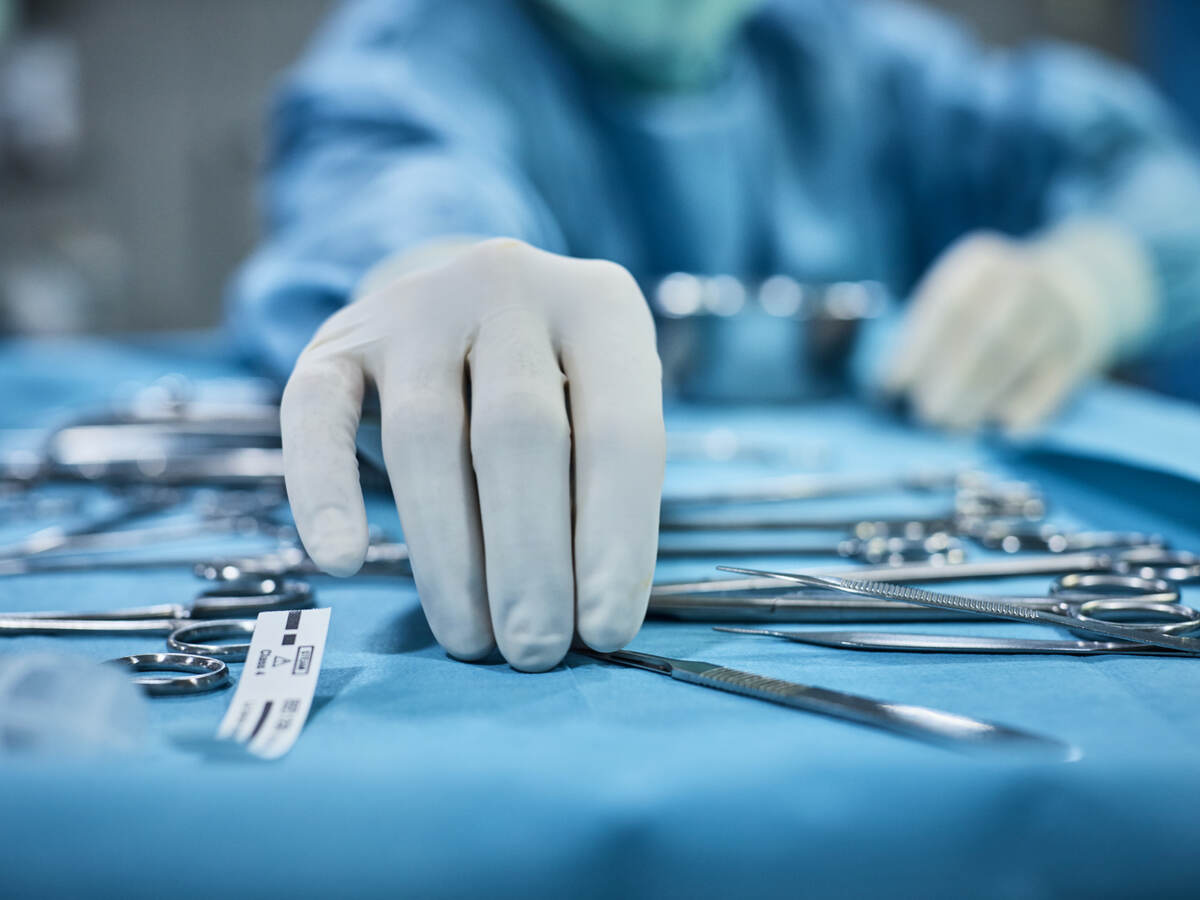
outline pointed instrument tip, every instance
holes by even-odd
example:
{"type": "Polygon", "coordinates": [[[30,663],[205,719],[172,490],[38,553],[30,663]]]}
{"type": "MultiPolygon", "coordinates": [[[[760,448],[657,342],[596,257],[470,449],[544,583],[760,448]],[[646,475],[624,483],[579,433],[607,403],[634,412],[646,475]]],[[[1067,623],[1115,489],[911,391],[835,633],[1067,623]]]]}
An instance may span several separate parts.
{"type": "Polygon", "coordinates": [[[776,573],[765,570],[754,569],[723,565],[719,565],[716,567],[719,571],[754,576],[773,577],[776,573]]]}
{"type": "Polygon", "coordinates": [[[774,579],[799,584],[829,587],[839,587],[842,579],[831,576],[822,576],[739,567],[720,565],[716,568],[721,571],[751,576],[774,579]]]}
{"type": "Polygon", "coordinates": [[[767,635],[771,633],[767,630],[736,626],[713,626],[714,631],[730,633],[758,635],[767,635]]]}

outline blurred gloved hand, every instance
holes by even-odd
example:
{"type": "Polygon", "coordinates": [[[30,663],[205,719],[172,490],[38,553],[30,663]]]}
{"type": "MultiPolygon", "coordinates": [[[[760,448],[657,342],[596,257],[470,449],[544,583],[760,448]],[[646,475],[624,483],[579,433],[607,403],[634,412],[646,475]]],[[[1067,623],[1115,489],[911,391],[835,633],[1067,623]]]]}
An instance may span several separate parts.
{"type": "Polygon", "coordinates": [[[616,263],[560,257],[511,239],[493,239],[462,248],[423,268],[387,262],[365,279],[359,298],[326,320],[299,359],[284,393],[281,416],[287,488],[300,536],[318,566],[335,575],[350,575],[360,567],[369,539],[355,460],[355,439],[365,381],[373,381],[380,394],[384,454],[423,607],[436,639],[455,657],[476,660],[497,646],[514,667],[530,671],[550,669],[563,658],[575,634],[595,650],[616,650],[635,636],[645,613],[654,565],[665,450],[660,371],[650,313],[632,277],[616,263]]]}
{"type": "Polygon", "coordinates": [[[947,251],[919,286],[883,380],[884,389],[909,396],[915,416],[929,424],[963,430],[995,423],[1015,433],[1032,429],[1053,413],[1082,380],[1141,348],[1153,326],[1156,314],[1156,290],[1150,265],[1142,248],[1121,230],[1098,221],[1068,223],[1042,237],[1022,242],[991,233],[972,234],[947,251]]]}

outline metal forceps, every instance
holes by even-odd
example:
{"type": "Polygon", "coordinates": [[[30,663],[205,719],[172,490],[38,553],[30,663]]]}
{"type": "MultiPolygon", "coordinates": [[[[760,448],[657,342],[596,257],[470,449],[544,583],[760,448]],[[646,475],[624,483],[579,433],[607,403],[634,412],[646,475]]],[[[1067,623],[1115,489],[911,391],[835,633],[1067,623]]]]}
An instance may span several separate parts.
{"type": "MultiPolygon", "coordinates": [[[[1131,575],[1147,579],[1162,579],[1179,583],[1200,581],[1200,555],[1186,551],[1147,546],[1106,553],[1041,554],[945,565],[925,564],[819,570],[808,574],[852,577],[861,580],[884,581],[894,584],[1081,573],[1099,573],[1131,575]]],[[[725,609],[732,613],[762,606],[769,601],[788,599],[787,591],[781,592],[781,580],[771,575],[655,585],[651,593],[650,609],[684,614],[692,604],[714,609],[725,609]]]]}
{"type": "MultiPolygon", "coordinates": [[[[1136,576],[1096,573],[1075,573],[1058,577],[1051,585],[1049,598],[1003,598],[1048,611],[1065,611],[1084,620],[1115,621],[1152,628],[1168,633],[1186,633],[1200,627],[1200,613],[1179,603],[1179,589],[1162,579],[1143,579],[1136,576]]],[[[816,631],[777,630],[736,626],[714,626],[717,631],[773,637],[800,643],[847,649],[879,651],[1089,655],[1120,654],[1182,656],[1178,652],[1147,644],[1136,644],[1125,641],[1098,641],[1085,631],[1080,639],[1065,640],[995,636],[826,630],[816,631]]],[[[965,614],[962,618],[975,618],[974,614],[965,614]]],[[[924,609],[913,607],[920,614],[924,609]]]]}
{"type": "Polygon", "coordinates": [[[259,579],[225,584],[201,593],[192,605],[166,604],[94,613],[37,612],[0,615],[0,636],[41,635],[122,635],[141,634],[164,635],[173,654],[145,654],[116,661],[136,670],[179,671],[188,674],[173,678],[134,679],[152,695],[190,693],[219,689],[228,683],[228,675],[223,668],[227,662],[243,662],[249,650],[249,643],[200,643],[252,635],[258,612],[273,610],[296,610],[313,607],[315,594],[309,584],[293,580],[259,579]],[[248,618],[213,618],[239,615],[248,618]],[[189,659],[165,659],[182,655],[189,659]]]}
{"type": "MultiPolygon", "coordinates": [[[[1200,639],[1179,632],[1195,630],[1200,624],[1193,610],[1183,609],[1194,616],[1189,622],[1180,621],[1170,625],[1127,624],[1099,618],[1094,614],[1082,616],[1067,602],[1049,610],[1010,601],[1006,598],[974,597],[934,592],[908,586],[838,577],[785,573],[727,567],[721,568],[743,574],[770,577],[800,585],[851,595],[954,610],[989,617],[1054,625],[1138,644],[1146,644],[1193,655],[1200,655],[1200,639]]],[[[1117,601],[1128,605],[1131,601],[1117,601]]]]}
{"type": "MultiPolygon", "coordinates": [[[[1053,612],[1064,610],[1085,620],[1116,621],[1156,628],[1169,633],[1182,633],[1200,628],[1200,612],[1180,604],[1180,590],[1167,580],[1103,573],[1073,573],[1056,578],[1047,597],[1025,596],[996,598],[1031,609],[1053,612]]],[[[675,618],[715,621],[763,621],[805,623],[894,622],[976,620],[976,614],[870,597],[849,597],[842,593],[824,591],[795,596],[764,598],[747,598],[734,602],[725,600],[689,599],[681,602],[675,618]]],[[[673,607],[661,604],[652,611],[659,617],[670,617],[673,607]]]]}

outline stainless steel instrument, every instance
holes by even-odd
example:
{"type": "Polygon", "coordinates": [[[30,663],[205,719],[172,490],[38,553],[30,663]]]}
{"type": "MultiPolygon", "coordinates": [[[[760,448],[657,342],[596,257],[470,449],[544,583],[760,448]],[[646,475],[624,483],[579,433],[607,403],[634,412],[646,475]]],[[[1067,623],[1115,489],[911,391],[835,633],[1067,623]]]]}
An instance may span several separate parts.
{"type": "Polygon", "coordinates": [[[918,706],[884,702],[842,692],[786,681],[700,661],[677,659],[632,651],[602,653],[585,649],[575,649],[581,654],[606,662],[645,670],[704,687],[755,698],[805,711],[847,720],[920,739],[948,743],[958,747],[993,750],[1036,750],[1066,760],[1079,758],[1079,752],[1061,741],[1002,725],[918,706]]]}
{"type": "Polygon", "coordinates": [[[1089,616],[1072,615],[1067,609],[1053,611],[1007,602],[1002,598],[972,597],[934,592],[907,586],[826,576],[770,572],[759,570],[721,567],[725,570],[749,575],[774,577],[787,582],[868,598],[898,601],[998,618],[1055,625],[1119,640],[1148,644],[1200,656],[1200,639],[1175,633],[1168,629],[1120,624],[1089,616]]]}

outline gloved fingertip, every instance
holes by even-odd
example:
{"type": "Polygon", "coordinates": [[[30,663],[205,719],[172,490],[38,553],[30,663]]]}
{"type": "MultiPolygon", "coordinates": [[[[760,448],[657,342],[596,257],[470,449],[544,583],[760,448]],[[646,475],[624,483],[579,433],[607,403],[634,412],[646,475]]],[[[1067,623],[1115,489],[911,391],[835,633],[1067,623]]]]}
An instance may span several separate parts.
{"type": "Polygon", "coordinates": [[[488,656],[495,648],[495,643],[489,630],[483,633],[464,633],[451,636],[438,636],[438,642],[451,657],[459,660],[471,662],[480,660],[488,656]]]}
{"type": "Polygon", "coordinates": [[[598,652],[610,653],[619,650],[631,642],[638,632],[642,621],[641,616],[619,615],[612,611],[628,607],[628,603],[607,605],[602,604],[587,610],[581,609],[577,628],[579,637],[588,647],[598,652]]]}
{"type": "Polygon", "coordinates": [[[526,643],[514,648],[510,648],[503,653],[511,667],[519,671],[533,673],[549,671],[559,664],[564,658],[569,647],[569,641],[556,641],[541,643],[526,643]]]}
{"type": "Polygon", "coordinates": [[[502,653],[512,668],[525,672],[541,672],[550,670],[560,663],[565,656],[570,646],[570,635],[558,633],[554,631],[541,631],[530,628],[520,628],[503,637],[498,635],[498,643],[502,653]]]}
{"type": "Polygon", "coordinates": [[[365,520],[354,518],[339,507],[326,507],[315,515],[305,541],[305,548],[316,564],[323,572],[339,577],[345,577],[355,574],[361,566],[367,549],[368,537],[365,520]]]}

